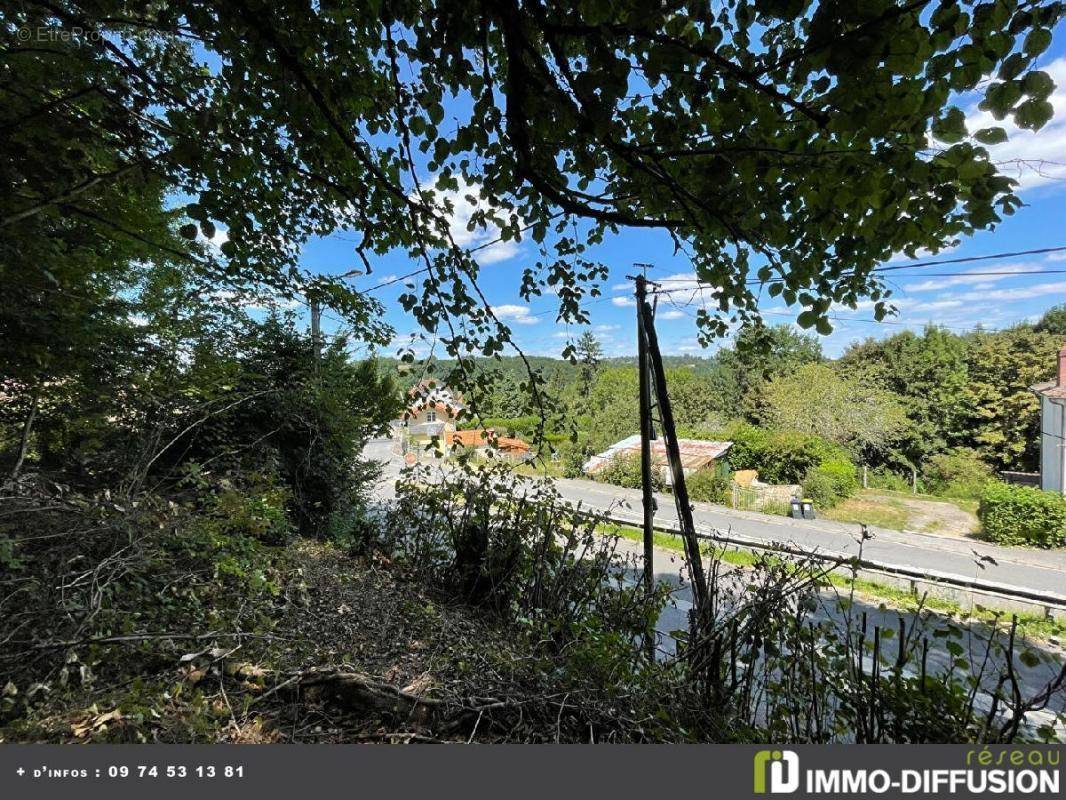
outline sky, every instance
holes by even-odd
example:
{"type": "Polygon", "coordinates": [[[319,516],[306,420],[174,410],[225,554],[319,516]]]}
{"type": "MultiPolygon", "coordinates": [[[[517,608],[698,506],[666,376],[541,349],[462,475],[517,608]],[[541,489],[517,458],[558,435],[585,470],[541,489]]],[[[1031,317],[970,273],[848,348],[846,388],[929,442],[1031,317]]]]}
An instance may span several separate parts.
{"type": "MultiPolygon", "coordinates": [[[[1045,309],[1066,301],[1066,250],[1059,253],[892,271],[890,284],[898,314],[879,324],[872,318],[872,303],[834,310],[834,332],[820,338],[826,356],[837,357],[850,342],[869,337],[884,337],[908,328],[918,330],[932,322],[963,333],[979,325],[992,330],[1039,317],[1045,309]],[[961,273],[952,277],[929,277],[930,273],[961,273]]],[[[962,100],[969,131],[998,124],[1007,129],[1009,141],[989,148],[995,162],[1027,161],[1027,166],[1005,170],[1020,181],[1019,194],[1025,205],[991,232],[982,232],[961,241],[955,249],[935,255],[918,254],[921,262],[1066,246],[1066,23],[1057,27],[1053,44],[1037,64],[1050,73],[1057,87],[1051,99],[1056,116],[1038,133],[1016,129],[1009,119],[999,122],[962,100]]],[[[609,357],[635,354],[635,309],[630,281],[636,262],[652,264],[648,279],[671,281],[695,277],[684,255],[674,255],[672,243],[663,232],[625,229],[588,252],[588,258],[605,263],[611,271],[601,297],[586,301],[592,329],[609,357]]],[[[480,282],[497,315],[510,325],[514,339],[527,354],[558,356],[569,338],[576,338],[584,329],[555,323],[556,298],[548,294],[528,304],[518,294],[523,269],[538,260],[533,242],[492,243],[475,252],[482,269],[480,282]]],[[[728,339],[704,349],[697,341],[696,303],[683,308],[660,303],[656,319],[663,354],[709,356],[728,339]]],[[[341,274],[362,266],[353,249],[359,235],[342,233],[309,242],[302,248],[301,265],[312,273],[341,274]]],[[[402,282],[373,291],[386,307],[386,319],[398,336],[380,355],[392,355],[420,332],[417,325],[396,300],[406,290],[402,282]]],[[[355,288],[369,289],[420,268],[403,252],[373,259],[374,273],[353,278],[355,288]]],[[[465,222],[470,210],[458,202],[453,230],[462,244],[473,248],[493,241],[496,231],[467,232],[465,222]]],[[[769,299],[761,306],[767,322],[792,323],[800,309],[769,299]]],[[[323,332],[338,331],[340,321],[325,315],[323,332]]],[[[422,357],[429,351],[430,341],[416,340],[415,353],[422,357]]],[[[910,260],[903,255],[887,263],[900,264],[910,260]]]]}

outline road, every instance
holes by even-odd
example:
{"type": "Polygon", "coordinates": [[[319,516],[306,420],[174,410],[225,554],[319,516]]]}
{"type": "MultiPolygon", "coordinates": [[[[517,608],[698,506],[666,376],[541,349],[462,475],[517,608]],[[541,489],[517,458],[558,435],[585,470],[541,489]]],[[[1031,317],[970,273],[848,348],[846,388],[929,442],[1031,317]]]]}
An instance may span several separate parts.
{"type": "MultiPolygon", "coordinates": [[[[863,548],[864,557],[913,567],[931,564],[941,571],[957,570],[962,577],[972,577],[976,569],[975,554],[993,557],[997,563],[985,565],[996,581],[1021,580],[1031,588],[1059,592],[1066,591],[1066,561],[1060,553],[1016,551],[987,544],[914,533],[872,529],[874,536],[863,548]]],[[[858,527],[822,520],[795,520],[728,509],[710,504],[695,503],[693,516],[698,528],[720,530],[770,543],[787,543],[829,555],[858,554],[858,527]]],[[[672,586],[671,600],[656,623],[660,649],[665,655],[673,652],[675,643],[669,632],[687,629],[692,598],[682,556],[674,550],[655,549],[655,581],[672,586]]],[[[564,498],[594,510],[613,512],[612,517],[630,517],[639,526],[641,511],[640,492],[582,480],[557,479],[556,486],[564,498]]],[[[381,462],[384,471],[375,495],[384,502],[392,499],[403,464],[389,439],[370,441],[363,455],[381,462]]],[[[1033,667],[1017,664],[1019,682],[1026,697],[1036,693],[1059,671],[1063,656],[1060,647],[1043,643],[1036,646],[1052,657],[1033,667]]],[[[869,625],[896,628],[900,612],[857,598],[852,611],[852,619],[866,613],[869,625]]],[[[1066,737],[1066,728],[1054,715],[1066,711],[1066,697],[1061,693],[1052,699],[1048,710],[1030,715],[1032,725],[1051,723],[1066,737]]],[[[846,624],[835,594],[826,591],[813,618],[846,624]]],[[[657,520],[677,522],[672,496],[659,494],[657,520]]],[[[935,647],[929,654],[930,672],[949,667],[953,656],[935,647]]],[[[622,538],[618,543],[620,551],[643,558],[643,544],[622,538]]],[[[916,621],[913,614],[903,612],[909,630],[916,621]]],[[[634,569],[628,579],[635,584],[642,576],[634,569]]],[[[980,653],[980,634],[970,644],[980,653]]]]}
{"type": "MultiPolygon", "coordinates": [[[[868,561],[904,570],[918,570],[932,577],[950,576],[960,580],[980,580],[1012,590],[1026,590],[1035,594],[1061,597],[1066,606],[1066,552],[1043,551],[1009,548],[964,538],[870,527],[872,537],[862,544],[862,556],[868,561]]],[[[693,503],[693,517],[698,530],[709,533],[722,532],[765,545],[783,543],[804,551],[832,557],[850,557],[859,555],[860,541],[859,526],[825,520],[794,520],[784,517],[735,510],[708,503],[693,503]]],[[[612,516],[625,519],[640,527],[642,514],[641,491],[611,486],[588,480],[556,479],[556,488],[566,500],[594,511],[613,511],[612,516]]],[[[388,475],[394,480],[403,464],[392,449],[393,441],[376,439],[367,446],[366,455],[384,463],[388,475]]],[[[678,523],[672,495],[658,494],[656,520],[669,525],[678,523]]]]}

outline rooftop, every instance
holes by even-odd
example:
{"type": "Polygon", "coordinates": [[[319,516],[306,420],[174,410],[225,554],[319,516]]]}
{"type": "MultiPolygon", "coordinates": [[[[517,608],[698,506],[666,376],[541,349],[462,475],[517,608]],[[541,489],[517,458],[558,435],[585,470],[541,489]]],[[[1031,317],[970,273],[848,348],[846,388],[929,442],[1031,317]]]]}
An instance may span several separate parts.
{"type": "MultiPolygon", "coordinates": [[[[728,441],[710,441],[690,439],[677,439],[682,465],[685,470],[695,470],[705,466],[720,458],[731,448],[733,443],[728,441]]],[[[640,452],[640,434],[626,438],[614,444],[605,451],[590,458],[584,466],[584,472],[591,474],[601,469],[616,456],[640,452]]],[[[652,465],[661,466],[668,464],[664,442],[661,438],[651,441],[652,465]]]]}

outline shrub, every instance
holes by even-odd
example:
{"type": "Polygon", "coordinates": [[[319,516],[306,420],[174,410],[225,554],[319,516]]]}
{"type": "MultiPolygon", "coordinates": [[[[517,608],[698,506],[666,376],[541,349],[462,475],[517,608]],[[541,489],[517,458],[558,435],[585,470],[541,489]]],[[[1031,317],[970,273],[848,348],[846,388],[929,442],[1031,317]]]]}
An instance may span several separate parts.
{"type": "MultiPolygon", "coordinates": [[[[594,478],[598,481],[608,483],[625,488],[642,488],[641,458],[638,453],[616,454],[608,464],[595,473],[594,478]]],[[[652,474],[652,486],[655,491],[662,491],[665,487],[665,483],[662,477],[660,468],[653,467],[652,474]]]]}
{"type": "Polygon", "coordinates": [[[729,452],[730,465],[734,469],[755,469],[759,474],[759,480],[770,483],[800,483],[812,468],[824,462],[835,460],[848,461],[847,452],[839,446],[818,436],[794,431],[769,431],[743,422],[733,425],[714,437],[732,441],[734,445],[729,452]]]}
{"type": "Polygon", "coordinates": [[[849,460],[837,458],[820,463],[809,471],[802,484],[805,497],[810,498],[818,507],[829,508],[854,494],[858,487],[858,482],[854,465],[849,460]]]}
{"type": "Polygon", "coordinates": [[[1046,548],[1066,546],[1066,498],[1058,494],[1030,487],[1008,485],[1000,482],[991,482],[986,487],[981,497],[979,512],[985,539],[1005,545],[1028,545],[1046,548]]]}
{"type": "Polygon", "coordinates": [[[686,480],[689,495],[692,500],[724,504],[729,502],[730,496],[730,481],[727,476],[718,473],[712,469],[702,469],[688,476],[686,480]]]}
{"type": "Polygon", "coordinates": [[[868,471],[868,484],[870,488],[875,489],[903,492],[910,492],[912,488],[910,478],[891,471],[883,467],[877,467],[868,471]]]}
{"type": "Polygon", "coordinates": [[[584,478],[583,468],[590,454],[587,444],[580,442],[573,442],[567,441],[559,445],[558,451],[563,477],[568,478],[584,478]]]}
{"type": "Polygon", "coordinates": [[[958,448],[951,451],[933,456],[927,463],[923,472],[924,481],[930,493],[950,497],[979,498],[987,485],[993,478],[992,470],[980,457],[976,451],[968,448],[958,448]]]}

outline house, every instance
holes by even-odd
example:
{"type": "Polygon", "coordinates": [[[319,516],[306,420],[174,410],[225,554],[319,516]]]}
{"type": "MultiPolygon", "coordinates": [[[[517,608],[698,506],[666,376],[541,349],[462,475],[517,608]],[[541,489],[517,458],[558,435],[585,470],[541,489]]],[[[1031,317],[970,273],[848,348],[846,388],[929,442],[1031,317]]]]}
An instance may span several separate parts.
{"type": "Polygon", "coordinates": [[[454,454],[465,450],[473,453],[476,458],[491,458],[496,457],[516,462],[530,460],[532,456],[530,445],[521,439],[500,436],[492,429],[475,429],[449,432],[444,435],[449,454],[454,454]]]}
{"type": "MultiPolygon", "coordinates": [[[[723,474],[728,472],[728,463],[725,456],[734,443],[726,441],[709,441],[690,439],[677,439],[683,471],[686,477],[700,470],[713,469],[723,474]]],[[[641,449],[640,434],[619,441],[602,453],[593,456],[583,465],[583,471],[588,475],[593,476],[611,462],[615,457],[633,454],[639,456],[641,449]]],[[[652,466],[659,469],[667,486],[672,482],[664,443],[661,438],[651,441],[652,466]]]]}
{"type": "Polygon", "coordinates": [[[423,381],[408,390],[408,404],[403,417],[392,421],[390,425],[393,437],[400,439],[402,452],[421,452],[435,442],[438,457],[445,455],[448,435],[456,431],[458,419],[466,408],[461,395],[444,386],[438,386],[435,381],[423,381]]]}
{"type": "Polygon", "coordinates": [[[1066,345],[1059,350],[1057,371],[1055,380],[1037,384],[1029,388],[1038,396],[1040,403],[1040,488],[1047,491],[1066,493],[1066,345]]]}

